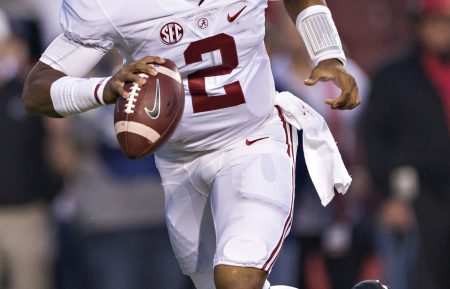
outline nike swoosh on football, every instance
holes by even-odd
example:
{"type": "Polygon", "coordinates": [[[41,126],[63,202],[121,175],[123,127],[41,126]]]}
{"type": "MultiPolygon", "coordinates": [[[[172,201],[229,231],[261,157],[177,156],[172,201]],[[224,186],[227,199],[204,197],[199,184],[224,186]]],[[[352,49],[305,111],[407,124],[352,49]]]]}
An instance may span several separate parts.
{"type": "Polygon", "coordinates": [[[152,110],[150,110],[146,107],[144,107],[144,109],[147,115],[152,119],[156,119],[159,117],[160,113],[161,99],[160,92],[160,88],[159,79],[157,79],[156,82],[156,93],[155,102],[153,107],[152,110]]]}
{"type": "Polygon", "coordinates": [[[255,143],[256,142],[266,139],[270,138],[268,137],[260,137],[262,138],[258,138],[253,140],[246,139],[246,142],[245,142],[247,146],[249,146],[255,143]]]}
{"type": "Polygon", "coordinates": [[[239,15],[243,12],[243,10],[247,7],[245,6],[235,14],[232,16],[231,17],[229,13],[227,17],[228,22],[233,23],[231,22],[235,21],[236,18],[240,16],[239,15]]]}

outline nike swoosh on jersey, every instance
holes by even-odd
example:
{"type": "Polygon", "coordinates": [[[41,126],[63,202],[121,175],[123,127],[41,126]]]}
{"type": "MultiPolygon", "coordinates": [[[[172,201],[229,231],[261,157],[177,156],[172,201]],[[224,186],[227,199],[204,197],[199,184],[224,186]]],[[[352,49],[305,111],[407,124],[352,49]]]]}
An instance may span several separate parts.
{"type": "Polygon", "coordinates": [[[144,107],[144,109],[147,115],[152,119],[156,119],[159,117],[160,113],[161,98],[160,93],[160,88],[159,79],[157,79],[156,82],[156,93],[155,102],[153,107],[152,110],[150,110],[146,107],[144,107]]]}
{"type": "Polygon", "coordinates": [[[235,21],[236,18],[240,16],[239,15],[243,12],[243,10],[247,7],[245,6],[235,14],[232,16],[231,17],[229,13],[227,17],[228,22],[233,23],[231,22],[235,21]]]}
{"type": "Polygon", "coordinates": [[[246,139],[246,142],[245,142],[247,146],[249,146],[255,143],[256,142],[266,139],[270,138],[268,137],[260,137],[262,138],[258,138],[253,140],[246,139]]]}

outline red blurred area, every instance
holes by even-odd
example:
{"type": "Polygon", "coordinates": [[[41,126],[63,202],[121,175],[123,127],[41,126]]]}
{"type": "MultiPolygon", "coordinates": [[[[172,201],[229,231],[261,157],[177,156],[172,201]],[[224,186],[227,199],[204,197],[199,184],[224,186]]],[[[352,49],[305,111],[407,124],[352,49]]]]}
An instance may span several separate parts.
{"type": "Polygon", "coordinates": [[[362,1],[348,0],[328,0],[327,3],[332,11],[339,32],[344,43],[348,50],[351,57],[358,62],[363,69],[370,74],[374,71],[385,58],[392,55],[393,51],[400,51],[409,43],[412,36],[411,24],[408,19],[413,7],[410,0],[366,0],[362,1]]]}

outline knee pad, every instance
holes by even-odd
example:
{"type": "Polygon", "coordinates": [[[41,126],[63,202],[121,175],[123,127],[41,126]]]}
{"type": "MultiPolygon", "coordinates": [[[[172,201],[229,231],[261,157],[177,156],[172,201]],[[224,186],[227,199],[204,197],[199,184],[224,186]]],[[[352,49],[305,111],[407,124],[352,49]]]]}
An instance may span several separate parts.
{"type": "Polygon", "coordinates": [[[268,248],[264,240],[256,235],[249,234],[247,235],[240,235],[230,238],[225,244],[223,250],[223,254],[226,259],[234,261],[240,263],[244,264],[248,264],[257,263],[262,260],[267,256],[268,252],[268,248]]]}

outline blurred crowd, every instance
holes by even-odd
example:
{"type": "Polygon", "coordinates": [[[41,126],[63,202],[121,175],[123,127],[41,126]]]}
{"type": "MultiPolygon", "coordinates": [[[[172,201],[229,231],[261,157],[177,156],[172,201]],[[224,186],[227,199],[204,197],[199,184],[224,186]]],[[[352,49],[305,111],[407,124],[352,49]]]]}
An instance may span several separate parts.
{"type": "MultiPolygon", "coordinates": [[[[304,45],[281,3],[271,2],[267,11],[267,46],[278,91],[288,90],[308,103],[325,117],[354,181],[346,196],[337,196],[330,206],[322,207],[307,172],[300,145],[297,160],[295,219],[293,227],[269,279],[274,284],[280,283],[304,289],[350,289],[358,280],[379,279],[394,289],[450,289],[450,281],[450,106],[450,0],[328,0],[347,51],[348,61],[346,67],[358,82],[363,104],[353,111],[334,111],[322,102],[327,98],[334,98],[340,93],[333,83],[321,83],[311,88],[303,85],[312,67],[304,45]]],[[[164,195],[152,157],[136,161],[127,160],[121,153],[115,138],[111,107],[106,107],[65,119],[50,119],[27,115],[21,101],[22,86],[28,72],[52,39],[60,33],[58,18],[60,0],[0,0],[0,127],[2,156],[0,164],[0,289],[142,289],[146,288],[193,289],[191,281],[181,274],[171,249],[164,223],[164,195]]],[[[121,57],[113,50],[91,73],[97,76],[111,75],[121,63],[121,57]]]]}

